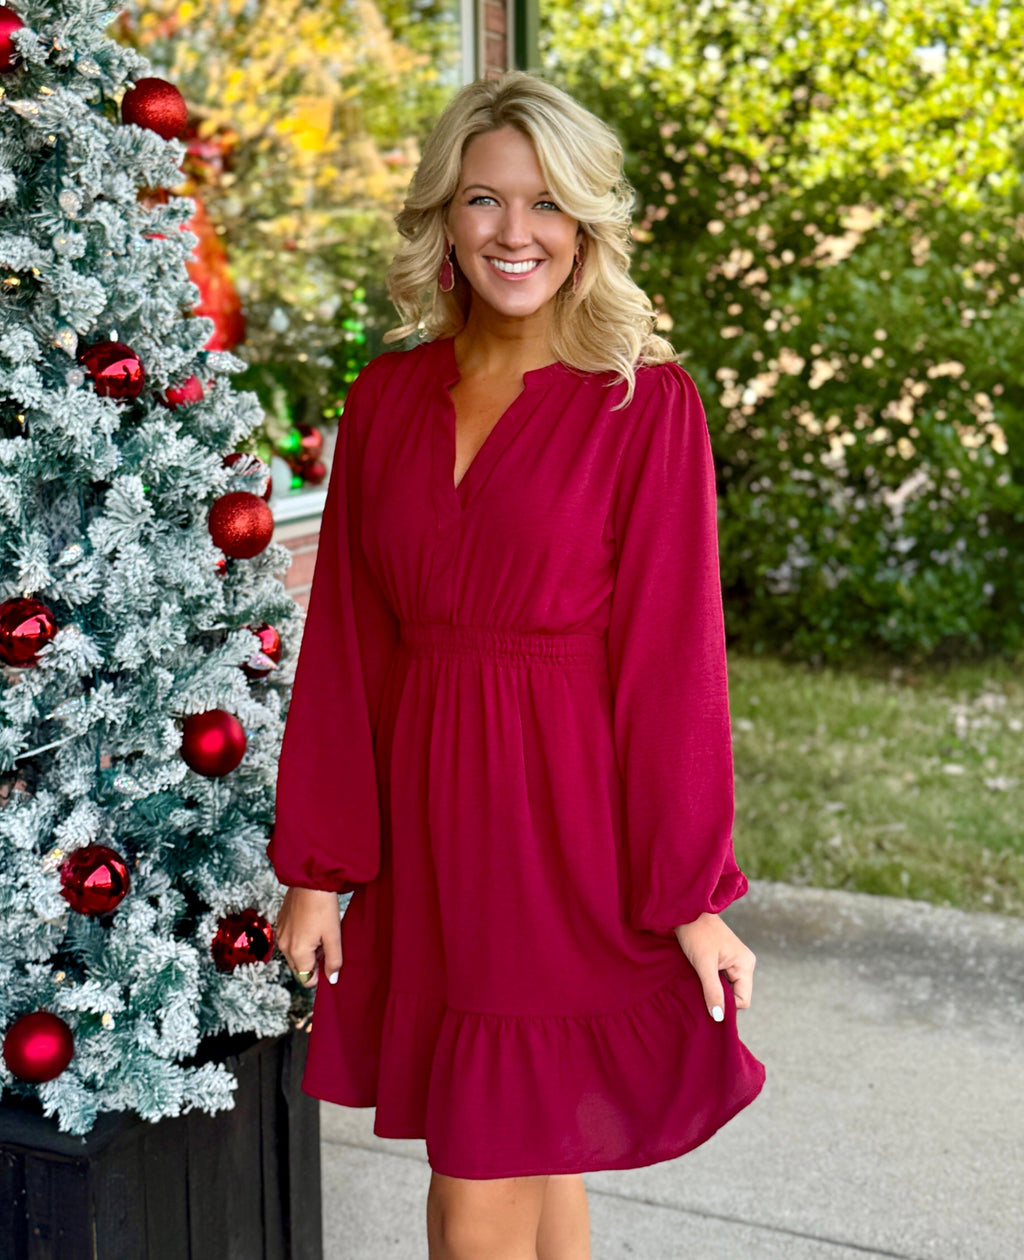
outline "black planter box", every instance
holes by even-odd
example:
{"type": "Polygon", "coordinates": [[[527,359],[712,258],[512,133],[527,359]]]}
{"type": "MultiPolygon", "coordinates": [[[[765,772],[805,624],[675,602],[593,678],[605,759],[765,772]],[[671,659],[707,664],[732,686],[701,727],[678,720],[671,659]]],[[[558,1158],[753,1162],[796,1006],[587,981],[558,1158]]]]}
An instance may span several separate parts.
{"type": "Polygon", "coordinates": [[[199,1112],[151,1123],[125,1113],[104,1113],[84,1139],[60,1133],[55,1120],[19,1106],[0,1106],[0,1257],[4,1260],[322,1260],[320,1164],[318,1103],[300,1091],[308,1034],[298,1029],[283,1037],[252,1042],[222,1059],[238,1079],[234,1109],[211,1115],[199,1112]]]}

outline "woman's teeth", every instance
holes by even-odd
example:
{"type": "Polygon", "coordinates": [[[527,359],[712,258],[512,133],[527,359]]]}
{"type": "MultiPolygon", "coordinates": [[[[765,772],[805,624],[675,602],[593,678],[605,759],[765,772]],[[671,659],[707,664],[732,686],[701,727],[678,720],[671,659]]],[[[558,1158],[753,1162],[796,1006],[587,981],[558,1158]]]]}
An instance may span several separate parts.
{"type": "Polygon", "coordinates": [[[494,259],[488,259],[488,262],[496,269],[506,274],[527,274],[541,265],[539,261],[535,260],[518,263],[509,263],[494,259]]]}

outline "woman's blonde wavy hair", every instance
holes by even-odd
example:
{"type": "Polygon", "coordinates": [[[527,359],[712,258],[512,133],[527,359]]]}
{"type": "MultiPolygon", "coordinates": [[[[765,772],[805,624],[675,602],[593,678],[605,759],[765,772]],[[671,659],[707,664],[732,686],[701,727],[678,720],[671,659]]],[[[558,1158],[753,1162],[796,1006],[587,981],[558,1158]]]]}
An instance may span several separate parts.
{"type": "Polygon", "coordinates": [[[623,174],[623,148],[611,128],[557,87],[532,74],[512,70],[495,79],[481,79],[461,89],[441,114],[423,147],[422,156],[395,224],[405,241],[388,267],[385,278],[389,296],[405,323],[384,333],[385,344],[418,332],[429,341],[455,335],[465,326],[472,292],[460,268],[454,264],[455,286],[449,294],[440,290],[437,277],[445,255],[445,215],[458,187],[465,147],[475,136],[513,126],[533,142],[545,183],[561,209],[577,220],[584,233],[582,269],[577,292],[573,292],[571,275],[555,294],[551,346],[555,358],[582,371],[618,373],[608,386],[626,383],[627,391],[620,408],[633,400],[636,366],[681,359],[669,342],[653,332],[656,318],[650,299],[629,276],[632,212],[637,195],[623,174]]]}

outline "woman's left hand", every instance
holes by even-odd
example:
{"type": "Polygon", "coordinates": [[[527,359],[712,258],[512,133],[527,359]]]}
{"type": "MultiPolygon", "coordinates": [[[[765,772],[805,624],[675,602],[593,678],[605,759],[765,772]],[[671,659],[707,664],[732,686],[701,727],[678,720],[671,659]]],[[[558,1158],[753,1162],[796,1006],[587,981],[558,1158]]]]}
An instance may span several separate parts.
{"type": "Polygon", "coordinates": [[[724,1017],[724,994],[719,972],[723,970],[732,984],[736,1008],[748,1008],[751,1000],[753,973],[756,963],[755,955],[732,931],[717,914],[705,913],[693,922],[677,926],[674,930],[680,946],[700,979],[708,1012],[719,1023],[724,1017]]]}

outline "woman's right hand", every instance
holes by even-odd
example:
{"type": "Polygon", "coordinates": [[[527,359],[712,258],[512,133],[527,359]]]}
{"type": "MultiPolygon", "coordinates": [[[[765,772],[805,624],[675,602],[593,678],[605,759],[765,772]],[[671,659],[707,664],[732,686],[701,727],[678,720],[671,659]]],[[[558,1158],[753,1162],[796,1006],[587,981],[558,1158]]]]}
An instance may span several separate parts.
{"type": "Polygon", "coordinates": [[[316,986],[321,965],[330,984],[336,984],[342,963],[340,910],[337,892],[293,887],[287,890],[275,926],[278,947],[293,972],[313,972],[307,981],[299,980],[308,989],[316,986]]]}

